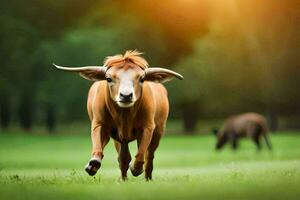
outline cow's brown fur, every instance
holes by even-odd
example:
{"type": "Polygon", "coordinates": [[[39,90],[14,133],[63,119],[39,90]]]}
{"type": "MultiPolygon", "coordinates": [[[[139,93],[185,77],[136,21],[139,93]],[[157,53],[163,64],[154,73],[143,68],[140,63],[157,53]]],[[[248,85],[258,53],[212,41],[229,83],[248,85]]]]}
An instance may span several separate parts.
{"type": "Polygon", "coordinates": [[[271,149],[271,145],[268,139],[268,128],[266,119],[262,115],[255,113],[246,113],[240,115],[229,117],[225,122],[222,128],[217,134],[217,140],[216,149],[221,149],[227,142],[231,142],[233,150],[234,148],[235,150],[238,146],[238,140],[241,138],[246,137],[250,138],[254,141],[259,151],[261,148],[260,138],[263,137],[269,149],[271,149]]]}
{"type": "Polygon", "coordinates": [[[155,70],[151,70],[147,71],[148,67],[147,61],[141,57],[139,52],[135,51],[128,51],[123,55],[118,55],[107,58],[104,64],[105,70],[95,67],[67,68],[65,67],[55,66],[60,69],[79,72],[84,77],[90,80],[101,80],[95,82],[91,87],[88,94],[87,107],[89,117],[91,121],[92,158],[88,164],[86,170],[90,175],[94,175],[100,167],[101,162],[103,158],[103,150],[110,138],[114,139],[116,149],[119,154],[118,160],[121,172],[121,176],[123,180],[127,179],[127,171],[129,167],[133,175],[137,176],[141,174],[145,167],[145,177],[147,180],[152,179],[153,161],[155,151],[164,132],[166,121],[168,116],[169,108],[167,93],[166,89],[162,84],[156,82],[163,82],[172,78],[172,76],[182,79],[182,76],[172,71],[159,68],[151,68],[155,70]],[[123,104],[116,100],[118,96],[122,73],[127,75],[126,79],[130,76],[130,81],[134,86],[134,103],[127,107],[128,104],[123,104]],[[133,164],[129,165],[131,158],[128,145],[132,140],[137,140],[138,148],[133,164]],[[107,82],[105,78],[111,82],[114,78],[113,84],[107,82]]]}
{"type": "Polygon", "coordinates": [[[144,160],[144,156],[147,152],[146,169],[146,178],[151,178],[152,166],[152,161],[154,156],[154,152],[164,131],[165,124],[167,119],[169,108],[166,89],[159,83],[145,82],[143,85],[143,94],[133,107],[127,108],[119,108],[114,101],[109,98],[108,90],[106,81],[100,81],[93,84],[90,90],[88,98],[88,111],[92,126],[93,154],[98,154],[102,160],[103,156],[103,149],[111,135],[115,140],[115,145],[119,154],[119,160],[123,178],[125,178],[128,165],[131,160],[130,154],[128,151],[128,142],[138,139],[139,148],[134,165],[134,169],[140,171],[142,170],[144,160]],[[101,129],[101,139],[99,139],[99,133],[101,129]]]}

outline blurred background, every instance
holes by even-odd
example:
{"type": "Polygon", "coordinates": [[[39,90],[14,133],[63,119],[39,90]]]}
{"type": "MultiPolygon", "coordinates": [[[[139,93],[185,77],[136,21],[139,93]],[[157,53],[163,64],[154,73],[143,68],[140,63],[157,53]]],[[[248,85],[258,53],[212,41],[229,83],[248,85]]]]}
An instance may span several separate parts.
{"type": "Polygon", "coordinates": [[[220,126],[223,120],[230,115],[252,111],[260,113],[266,116],[272,131],[300,129],[300,59],[300,30],[299,25],[300,5],[298,0],[277,1],[273,0],[156,0],[149,1],[145,0],[110,1],[100,0],[62,0],[58,1],[46,0],[31,0],[23,1],[11,0],[1,2],[0,13],[0,61],[0,118],[1,132],[20,130],[30,133],[80,133],[89,134],[89,121],[86,110],[86,101],[88,89],[91,83],[74,74],[68,74],[55,70],[51,63],[67,66],[101,65],[106,56],[122,53],[130,49],[137,49],[143,52],[151,66],[159,66],[173,69],[184,75],[185,79],[181,81],[175,80],[166,84],[169,94],[171,109],[168,125],[167,134],[208,134],[212,128],[220,126]]]}

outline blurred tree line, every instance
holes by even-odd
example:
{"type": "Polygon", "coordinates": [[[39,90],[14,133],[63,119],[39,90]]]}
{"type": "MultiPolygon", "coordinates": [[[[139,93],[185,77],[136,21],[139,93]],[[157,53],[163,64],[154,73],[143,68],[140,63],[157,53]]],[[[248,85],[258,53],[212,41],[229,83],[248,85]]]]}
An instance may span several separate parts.
{"type": "Polygon", "coordinates": [[[145,53],[145,57],[151,65],[172,68],[184,74],[184,81],[175,81],[167,85],[169,92],[172,113],[170,117],[183,119],[186,130],[193,131],[199,118],[214,118],[247,111],[257,111],[268,115],[274,129],[277,125],[276,121],[277,115],[299,115],[300,110],[298,86],[300,82],[299,75],[299,25],[297,18],[299,14],[299,4],[295,1],[275,1],[268,0],[256,1],[248,0],[244,1],[236,0],[227,1],[217,0],[185,1],[181,0],[151,1],[141,0],[117,1],[93,0],[67,0],[55,1],[45,0],[39,1],[35,0],[21,1],[12,0],[1,4],[0,10],[0,57],[2,62],[0,73],[0,111],[1,127],[5,129],[13,122],[18,122],[25,130],[30,130],[34,124],[45,124],[49,131],[53,131],[57,122],[64,123],[74,121],[87,120],[85,103],[88,89],[91,83],[74,75],[61,73],[51,66],[52,62],[67,66],[100,65],[106,56],[121,53],[128,49],[137,49],[145,53]]]}

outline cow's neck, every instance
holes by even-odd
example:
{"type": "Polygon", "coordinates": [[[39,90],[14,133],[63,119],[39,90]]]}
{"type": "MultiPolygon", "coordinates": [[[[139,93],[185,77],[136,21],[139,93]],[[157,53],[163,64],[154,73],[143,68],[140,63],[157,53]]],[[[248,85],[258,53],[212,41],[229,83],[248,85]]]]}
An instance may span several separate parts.
{"type": "Polygon", "coordinates": [[[122,141],[128,141],[132,140],[134,136],[133,133],[134,123],[137,112],[139,108],[139,104],[140,104],[139,100],[136,102],[134,106],[127,108],[122,108],[120,107],[111,99],[109,94],[108,93],[106,97],[108,97],[106,101],[108,109],[114,121],[114,123],[117,127],[119,139],[122,141]]]}

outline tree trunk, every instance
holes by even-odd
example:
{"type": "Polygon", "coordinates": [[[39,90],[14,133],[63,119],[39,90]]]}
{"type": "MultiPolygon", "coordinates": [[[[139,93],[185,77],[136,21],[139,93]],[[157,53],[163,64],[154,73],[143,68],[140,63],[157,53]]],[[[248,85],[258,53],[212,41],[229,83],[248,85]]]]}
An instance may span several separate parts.
{"type": "Polygon", "coordinates": [[[49,104],[47,105],[46,106],[46,127],[49,132],[53,132],[55,130],[56,124],[56,120],[55,109],[53,105],[49,104]]]}
{"type": "Polygon", "coordinates": [[[23,129],[27,131],[30,131],[32,127],[33,123],[33,99],[32,95],[28,92],[29,93],[23,92],[25,93],[21,94],[19,109],[18,115],[20,124],[23,129]]]}
{"type": "Polygon", "coordinates": [[[3,92],[1,95],[0,100],[0,125],[2,129],[7,129],[9,126],[11,119],[11,111],[10,98],[8,93],[3,92]]]}
{"type": "Polygon", "coordinates": [[[186,102],[188,103],[184,103],[182,107],[183,116],[184,130],[186,134],[195,134],[198,118],[198,103],[196,102],[186,102]]]}
{"type": "Polygon", "coordinates": [[[274,110],[272,109],[268,109],[267,112],[267,119],[269,126],[270,131],[272,132],[276,132],[278,129],[278,119],[276,114],[274,110]]]}

